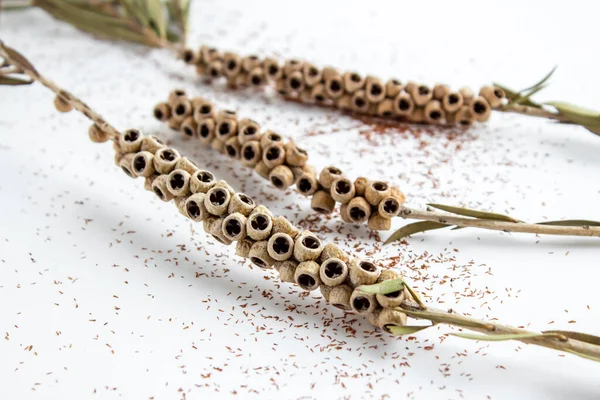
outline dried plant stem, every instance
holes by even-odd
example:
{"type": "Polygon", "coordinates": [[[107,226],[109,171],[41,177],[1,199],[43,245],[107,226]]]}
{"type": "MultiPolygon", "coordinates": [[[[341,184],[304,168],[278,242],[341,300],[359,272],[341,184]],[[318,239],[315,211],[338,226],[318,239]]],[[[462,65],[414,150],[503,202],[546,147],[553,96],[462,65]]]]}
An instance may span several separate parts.
{"type": "Polygon", "coordinates": [[[35,68],[25,59],[16,52],[6,46],[0,40],[0,55],[14,67],[21,71],[35,81],[39,82],[54,92],[58,96],[95,123],[99,128],[115,137],[119,135],[119,131],[105,121],[103,117],[98,114],[78,98],[67,91],[62,89],[52,81],[39,74],[35,68]]]}
{"type": "MultiPolygon", "coordinates": [[[[446,311],[441,309],[429,308],[424,309],[416,303],[411,301],[404,301],[400,307],[406,314],[414,318],[428,320],[434,323],[442,323],[483,333],[487,335],[503,335],[507,334],[514,335],[534,335],[538,333],[523,329],[488,321],[484,321],[474,318],[462,315],[456,314],[451,310],[446,311]]],[[[589,343],[568,337],[560,333],[554,333],[549,332],[540,337],[512,339],[528,344],[535,345],[585,356],[596,359],[600,358],[600,346],[589,343]]]]}
{"type": "Polygon", "coordinates": [[[535,117],[546,118],[564,123],[573,123],[566,116],[560,113],[554,113],[546,110],[542,108],[527,106],[528,105],[512,104],[508,104],[500,107],[496,110],[501,112],[514,113],[535,117]]]}
{"type": "Polygon", "coordinates": [[[512,222],[492,220],[479,219],[464,217],[459,217],[448,214],[435,211],[424,210],[420,210],[404,207],[400,213],[401,218],[412,219],[435,222],[451,226],[470,227],[509,232],[515,232],[556,235],[581,236],[600,237],[600,227],[588,226],[570,226],[548,225],[535,224],[519,222],[512,222]]]}

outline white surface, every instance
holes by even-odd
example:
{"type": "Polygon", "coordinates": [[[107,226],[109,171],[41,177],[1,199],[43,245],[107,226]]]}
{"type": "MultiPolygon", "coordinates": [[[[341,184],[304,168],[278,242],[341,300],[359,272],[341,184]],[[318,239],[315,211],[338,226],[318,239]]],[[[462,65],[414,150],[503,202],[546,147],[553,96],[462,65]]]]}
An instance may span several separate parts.
{"type": "MultiPolygon", "coordinates": [[[[0,89],[0,384],[0,399],[154,398],[284,398],[595,399],[600,396],[600,364],[515,342],[488,344],[441,336],[451,330],[444,325],[403,340],[372,332],[367,322],[325,306],[317,294],[307,295],[233,258],[233,250],[205,238],[201,229],[179,216],[173,205],[162,203],[113,166],[111,145],[96,145],[87,140],[88,121],[76,114],[59,115],[52,107],[52,93],[39,86],[0,89]]],[[[0,15],[0,37],[29,57],[38,69],[89,103],[120,129],[138,127],[172,141],[175,145],[239,189],[298,223],[310,216],[313,227],[330,227],[334,232],[320,235],[372,252],[376,242],[365,227],[354,227],[310,213],[309,202],[295,193],[278,193],[250,172],[168,131],[150,117],[151,107],[176,86],[199,93],[296,139],[309,150],[315,165],[337,164],[353,177],[359,174],[391,180],[403,188],[414,206],[431,201],[485,208],[532,220],[568,218],[600,219],[600,139],[581,129],[515,116],[494,115],[490,122],[450,140],[447,133],[421,134],[391,130],[385,134],[365,135],[372,127],[332,111],[283,102],[269,94],[225,91],[221,84],[199,85],[192,70],[171,59],[167,52],[95,40],[35,10],[0,15]]],[[[209,42],[223,49],[296,57],[389,77],[476,87],[493,79],[518,88],[532,83],[557,63],[560,67],[541,100],[559,99],[599,108],[596,40],[599,5],[591,2],[505,1],[494,6],[476,2],[310,2],[193,2],[191,43],[209,42]]],[[[466,229],[425,233],[375,254],[384,265],[400,253],[399,265],[431,302],[482,317],[538,329],[568,329],[600,334],[598,239],[538,237],[466,229]]]]}

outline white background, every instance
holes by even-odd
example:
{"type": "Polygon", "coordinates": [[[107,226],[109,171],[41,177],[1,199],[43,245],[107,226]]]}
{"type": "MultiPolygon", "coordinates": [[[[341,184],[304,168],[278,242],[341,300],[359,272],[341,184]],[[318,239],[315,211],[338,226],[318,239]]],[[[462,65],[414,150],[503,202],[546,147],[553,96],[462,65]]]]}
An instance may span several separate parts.
{"type": "MultiPolygon", "coordinates": [[[[160,202],[113,165],[110,144],[96,145],[87,140],[88,121],[76,113],[61,115],[52,108],[52,93],[38,85],[0,90],[0,399],[134,399],[225,398],[596,399],[600,397],[600,365],[573,356],[511,342],[489,344],[442,336],[452,329],[442,326],[400,340],[372,331],[367,322],[326,306],[315,292],[307,295],[246,264],[179,215],[173,205],[160,202]]],[[[399,254],[399,267],[432,304],[533,329],[568,329],[600,334],[599,239],[549,237],[470,230],[429,232],[378,251],[381,242],[364,227],[346,226],[336,217],[314,216],[307,200],[292,191],[280,193],[248,171],[190,141],[183,140],[151,118],[151,108],[177,86],[202,95],[289,136],[309,150],[314,165],[336,164],[351,177],[361,175],[390,180],[403,189],[413,207],[434,201],[504,212],[529,221],[565,218],[600,219],[600,139],[581,128],[554,125],[546,121],[512,115],[494,115],[488,123],[458,134],[399,128],[369,135],[374,127],[331,110],[285,102],[270,93],[224,90],[222,83],[205,84],[166,51],[96,40],[35,10],[0,14],[0,37],[29,57],[38,69],[94,107],[119,129],[137,127],[166,139],[206,168],[293,221],[321,231],[320,236],[374,255],[384,266],[399,254]]],[[[517,88],[531,85],[555,65],[560,65],[549,88],[537,97],[541,100],[563,100],[599,109],[597,3],[580,1],[426,2],[307,1],[193,2],[191,44],[209,43],[226,50],[299,58],[386,77],[476,87],[494,80],[517,88]]]]}

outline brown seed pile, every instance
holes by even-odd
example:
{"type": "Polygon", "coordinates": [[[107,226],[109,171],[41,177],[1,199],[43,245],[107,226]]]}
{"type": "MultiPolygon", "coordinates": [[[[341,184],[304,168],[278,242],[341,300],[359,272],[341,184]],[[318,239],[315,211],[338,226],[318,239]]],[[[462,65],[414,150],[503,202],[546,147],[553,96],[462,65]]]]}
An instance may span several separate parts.
{"type": "Polygon", "coordinates": [[[202,98],[188,98],[183,90],[174,90],[169,96],[168,101],[154,107],[154,117],[166,123],[172,128],[183,132],[186,136],[198,138],[202,142],[253,169],[279,189],[285,189],[295,184],[297,189],[302,195],[311,196],[311,207],[317,212],[328,214],[334,211],[336,202],[340,202],[340,211],[343,221],[350,223],[368,223],[369,228],[376,230],[389,230],[391,226],[391,219],[399,214],[405,198],[401,190],[382,181],[371,181],[364,177],[360,177],[353,181],[345,177],[339,168],[332,166],[325,167],[318,175],[314,166],[307,165],[308,157],[307,152],[277,133],[270,131],[261,132],[261,126],[255,121],[247,118],[239,119],[234,111],[217,110],[214,104],[202,98]]]}
{"type": "Polygon", "coordinates": [[[254,55],[243,57],[231,52],[222,52],[217,49],[202,45],[198,51],[187,49],[183,51],[181,56],[186,63],[195,66],[198,74],[215,78],[224,77],[232,88],[272,86],[282,96],[308,103],[334,107],[363,114],[418,123],[445,125],[470,125],[476,121],[484,122],[488,120],[492,109],[501,107],[506,101],[506,95],[501,88],[486,85],[480,89],[478,95],[468,88],[452,91],[447,85],[437,84],[432,88],[411,81],[404,83],[396,79],[385,81],[373,76],[364,77],[355,72],[349,71],[343,72],[331,67],[319,68],[307,62],[294,59],[287,60],[282,65],[278,60],[271,58],[262,59],[254,55]]]}
{"type": "Polygon", "coordinates": [[[332,243],[324,244],[312,231],[296,229],[285,217],[276,217],[264,206],[258,205],[247,195],[235,192],[224,180],[218,181],[210,171],[200,169],[191,161],[153,136],[144,137],[138,130],[128,130],[115,139],[116,162],[127,175],[133,178],[141,177],[145,179],[145,188],[154,192],[160,200],[167,202],[173,200],[181,214],[196,222],[202,222],[204,230],[218,241],[226,245],[236,242],[236,254],[249,260],[261,269],[275,268],[283,282],[297,283],[303,290],[312,291],[318,289],[329,303],[344,310],[352,310],[367,317],[371,323],[386,330],[389,325],[403,326],[406,322],[406,315],[394,309],[410,296],[404,289],[384,296],[364,293],[356,289],[361,285],[373,284],[385,280],[399,278],[399,274],[392,270],[385,270],[371,262],[351,256],[332,243]]]}

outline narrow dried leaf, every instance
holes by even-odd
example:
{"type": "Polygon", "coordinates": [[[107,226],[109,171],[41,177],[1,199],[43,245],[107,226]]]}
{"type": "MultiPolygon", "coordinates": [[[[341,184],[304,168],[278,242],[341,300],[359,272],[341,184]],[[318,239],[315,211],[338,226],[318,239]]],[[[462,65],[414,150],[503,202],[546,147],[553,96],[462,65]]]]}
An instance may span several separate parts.
{"type": "Polygon", "coordinates": [[[386,328],[392,335],[399,336],[415,333],[431,327],[433,325],[423,326],[403,326],[391,325],[387,325],[386,328]]]}
{"type": "Polygon", "coordinates": [[[0,76],[0,85],[7,85],[11,86],[18,85],[25,85],[30,84],[33,82],[31,79],[25,78],[16,77],[8,76],[0,76]]]}
{"type": "Polygon", "coordinates": [[[600,221],[586,220],[558,220],[554,221],[546,221],[535,223],[541,225],[545,225],[566,226],[576,227],[595,226],[600,226],[600,221]]]}
{"type": "Polygon", "coordinates": [[[519,98],[515,99],[513,103],[516,104],[526,105],[531,104],[535,104],[538,106],[540,106],[536,103],[531,102],[531,96],[546,88],[548,86],[546,85],[541,85],[535,88],[534,88],[529,92],[520,96],[519,98]]]}
{"type": "Polygon", "coordinates": [[[548,102],[544,104],[555,107],[559,112],[567,117],[573,123],[583,126],[593,133],[600,135],[600,113],[596,111],[564,102],[548,102]]]}
{"type": "Polygon", "coordinates": [[[533,333],[509,334],[501,334],[493,335],[495,334],[485,335],[480,334],[460,333],[449,333],[449,335],[468,339],[484,341],[500,341],[515,340],[536,338],[549,337],[555,337],[555,334],[533,333]]]}
{"type": "Polygon", "coordinates": [[[403,280],[401,279],[387,280],[376,284],[368,285],[362,285],[357,288],[360,292],[375,294],[387,294],[399,291],[403,289],[405,285],[403,280]]]}
{"type": "Polygon", "coordinates": [[[438,229],[450,226],[448,225],[430,221],[424,221],[408,224],[397,230],[384,242],[384,246],[395,241],[411,235],[415,233],[423,232],[431,230],[438,229]]]}
{"type": "Polygon", "coordinates": [[[0,49],[4,52],[8,59],[12,60],[13,62],[18,64],[16,66],[28,71],[37,76],[39,76],[39,74],[35,68],[25,57],[15,50],[7,46],[0,40],[0,49]]]}
{"type": "Polygon", "coordinates": [[[591,344],[600,346],[600,337],[594,335],[578,332],[573,331],[555,330],[550,330],[546,331],[543,331],[543,333],[548,333],[559,334],[564,336],[568,338],[591,344]]]}
{"type": "Polygon", "coordinates": [[[520,91],[520,93],[523,93],[528,91],[533,90],[545,84],[550,78],[553,75],[557,68],[557,66],[554,66],[550,72],[541,80],[535,84],[531,86],[520,91]]]}
{"type": "Polygon", "coordinates": [[[518,223],[522,222],[507,215],[495,213],[481,211],[465,208],[445,205],[433,203],[429,203],[428,206],[445,211],[459,215],[473,217],[473,218],[489,220],[494,220],[512,222],[518,223]]]}
{"type": "Polygon", "coordinates": [[[442,314],[428,311],[429,310],[413,310],[402,308],[398,308],[397,310],[402,312],[413,318],[426,319],[438,323],[444,323],[467,328],[490,329],[490,324],[482,321],[466,320],[459,315],[455,315],[450,313],[446,314],[442,314]]]}

